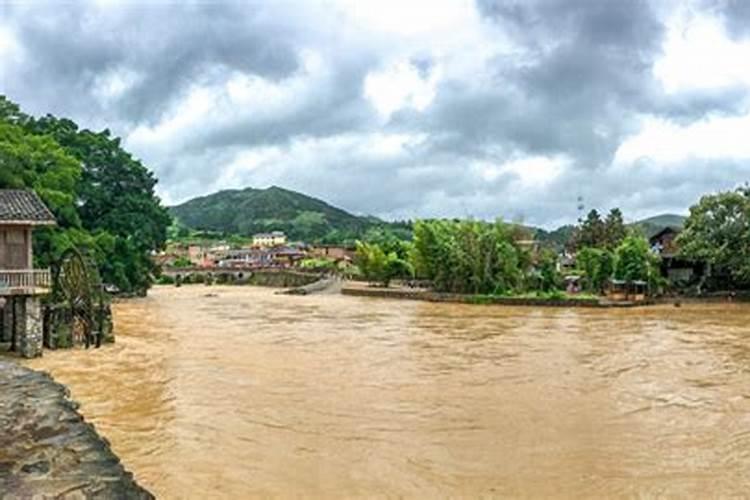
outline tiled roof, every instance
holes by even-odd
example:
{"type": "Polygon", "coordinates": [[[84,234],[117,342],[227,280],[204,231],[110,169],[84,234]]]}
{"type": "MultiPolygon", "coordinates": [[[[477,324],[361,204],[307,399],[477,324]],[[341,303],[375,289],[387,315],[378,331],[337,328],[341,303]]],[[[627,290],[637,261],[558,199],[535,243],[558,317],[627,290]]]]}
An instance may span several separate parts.
{"type": "Polygon", "coordinates": [[[33,191],[13,190],[0,190],[0,224],[9,222],[31,224],[54,224],[55,220],[54,216],[37,195],[33,191]]]}

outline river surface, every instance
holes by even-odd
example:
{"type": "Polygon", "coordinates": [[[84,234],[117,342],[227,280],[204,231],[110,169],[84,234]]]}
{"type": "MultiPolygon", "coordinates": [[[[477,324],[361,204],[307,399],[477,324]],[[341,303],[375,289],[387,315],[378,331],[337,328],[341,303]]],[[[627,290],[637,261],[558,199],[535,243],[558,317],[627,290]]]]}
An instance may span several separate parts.
{"type": "Polygon", "coordinates": [[[117,343],[99,350],[51,351],[29,365],[47,370],[70,387],[85,416],[96,425],[141,484],[162,498],[343,497],[364,496],[459,497],[746,497],[750,491],[750,306],[727,304],[621,310],[549,309],[442,304],[337,296],[282,297],[263,287],[193,287],[154,289],[148,297],[115,304],[117,343]]]}

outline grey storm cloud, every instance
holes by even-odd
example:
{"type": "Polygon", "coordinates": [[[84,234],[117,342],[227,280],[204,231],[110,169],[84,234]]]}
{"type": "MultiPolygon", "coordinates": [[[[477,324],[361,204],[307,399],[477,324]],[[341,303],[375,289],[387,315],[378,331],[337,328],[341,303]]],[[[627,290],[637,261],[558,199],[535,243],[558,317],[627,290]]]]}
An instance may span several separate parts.
{"type": "MultiPolygon", "coordinates": [[[[160,177],[160,192],[171,203],[222,188],[277,184],[324,198],[352,211],[389,217],[440,216],[510,217],[548,225],[574,220],[577,195],[602,208],[618,204],[635,216],[663,210],[683,211],[704,191],[729,188],[750,177],[747,161],[729,158],[686,159],[668,168],[645,157],[626,168],[612,164],[621,145],[642,130],[645,117],[687,127],[711,116],[744,117],[750,107],[748,82],[731,81],[721,86],[666,90],[653,71],[663,56],[671,11],[683,7],[694,15],[719,17],[732,41],[750,38],[750,9],[744,0],[671,0],[665,3],[642,0],[476,0],[468,25],[435,34],[387,33],[357,19],[358,5],[336,0],[287,2],[101,2],[0,4],[0,41],[11,36],[15,52],[0,64],[0,91],[31,113],[69,116],[85,127],[112,129],[160,177]],[[385,112],[370,96],[373,75],[387,74],[395,68],[408,76],[380,90],[386,103],[415,80],[430,89],[424,105],[398,103],[385,112]],[[565,164],[548,179],[534,177],[530,166],[502,167],[527,158],[553,158],[565,164]],[[467,42],[444,47],[440,44],[465,28],[467,42]],[[228,82],[240,82],[237,98],[228,82]],[[210,101],[197,109],[199,97],[210,101]]],[[[425,3],[420,20],[430,20],[439,4],[425,3]]],[[[385,3],[395,20],[401,15],[398,2],[385,3]]]]}

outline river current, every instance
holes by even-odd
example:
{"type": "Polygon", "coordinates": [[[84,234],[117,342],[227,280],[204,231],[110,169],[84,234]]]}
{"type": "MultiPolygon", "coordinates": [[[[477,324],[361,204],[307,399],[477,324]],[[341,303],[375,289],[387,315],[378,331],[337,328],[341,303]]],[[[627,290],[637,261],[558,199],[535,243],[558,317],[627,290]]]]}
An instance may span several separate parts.
{"type": "Polygon", "coordinates": [[[359,496],[458,497],[744,497],[750,490],[750,305],[733,304],[669,306],[624,310],[567,309],[439,304],[326,295],[297,297],[277,295],[265,287],[156,287],[147,297],[115,304],[117,343],[98,350],[48,351],[30,366],[48,371],[69,387],[87,419],[95,424],[140,483],[161,498],[348,497],[359,496]]]}

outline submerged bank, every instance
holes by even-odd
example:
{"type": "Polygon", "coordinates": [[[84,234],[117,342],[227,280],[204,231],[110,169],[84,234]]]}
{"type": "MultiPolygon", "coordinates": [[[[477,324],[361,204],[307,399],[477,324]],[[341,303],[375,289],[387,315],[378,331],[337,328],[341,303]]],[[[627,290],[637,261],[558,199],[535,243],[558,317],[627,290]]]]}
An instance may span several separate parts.
{"type": "Polygon", "coordinates": [[[68,390],[45,373],[37,372],[8,361],[0,361],[0,467],[0,498],[60,498],[153,499],[153,495],[138,485],[111,450],[108,442],[98,435],[93,426],[85,422],[77,410],[77,404],[69,398],[68,390]]]}
{"type": "Polygon", "coordinates": [[[437,292],[427,289],[399,287],[391,287],[387,288],[371,286],[366,283],[349,281],[341,289],[342,294],[352,296],[424,301],[431,302],[473,304],[490,304],[512,306],[566,307],[613,308],[626,308],[653,305],[652,300],[632,301],[615,301],[597,297],[580,297],[570,296],[545,298],[545,297],[475,295],[437,292]]]}

